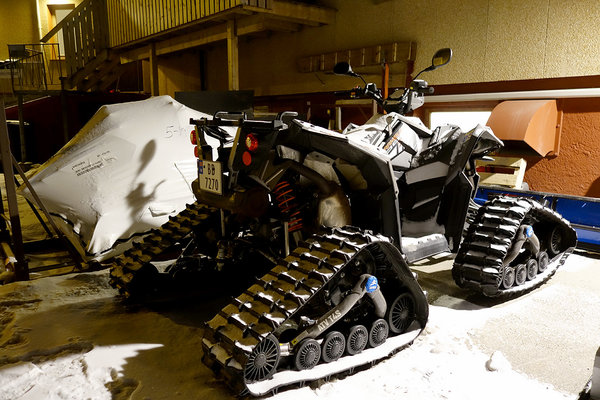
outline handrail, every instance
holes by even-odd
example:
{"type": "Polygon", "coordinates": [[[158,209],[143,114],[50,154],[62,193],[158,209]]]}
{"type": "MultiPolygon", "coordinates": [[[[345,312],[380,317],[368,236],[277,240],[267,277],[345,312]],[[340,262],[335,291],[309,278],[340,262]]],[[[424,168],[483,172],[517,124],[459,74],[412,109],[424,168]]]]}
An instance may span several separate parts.
{"type": "Polygon", "coordinates": [[[108,29],[107,4],[106,0],[84,0],[62,20],[46,35],[40,40],[47,41],[58,33],[62,31],[67,76],[71,76],[98,57],[106,54],[106,50],[109,46],[108,29]]]}
{"type": "Polygon", "coordinates": [[[45,43],[54,36],[62,29],[63,29],[69,20],[73,19],[74,15],[89,4],[93,0],[85,0],[76,7],[68,14],[51,30],[42,38],[39,40],[43,43],[45,43]]]}

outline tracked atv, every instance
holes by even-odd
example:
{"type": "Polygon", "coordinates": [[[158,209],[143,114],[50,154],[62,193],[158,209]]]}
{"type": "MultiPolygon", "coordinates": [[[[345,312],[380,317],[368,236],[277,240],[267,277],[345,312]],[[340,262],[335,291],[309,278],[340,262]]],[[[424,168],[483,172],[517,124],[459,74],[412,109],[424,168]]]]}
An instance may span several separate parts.
{"type": "MultiPolygon", "coordinates": [[[[189,281],[197,270],[202,278],[217,276],[251,282],[205,326],[203,340],[204,362],[224,378],[234,392],[261,395],[285,387],[364,368],[410,344],[424,328],[428,317],[428,303],[407,263],[448,250],[458,253],[453,273],[459,285],[473,287],[489,295],[498,295],[520,282],[523,263],[531,283],[544,280],[550,263],[557,263],[565,251],[574,246],[575,237],[567,222],[551,211],[527,199],[500,199],[484,206],[474,215],[462,247],[463,230],[477,181],[474,161],[503,145],[488,128],[478,127],[466,133],[453,126],[430,130],[417,119],[404,115],[422,103],[424,93],[431,91],[426,82],[416,79],[409,88],[384,100],[373,83],[351,90],[352,94],[369,97],[377,101],[388,114],[377,115],[361,126],[352,125],[340,134],[293,118],[289,112],[272,121],[250,120],[239,114],[217,113],[212,120],[198,120],[191,140],[197,148],[199,177],[192,186],[198,201],[117,259],[111,271],[111,283],[127,296],[146,290],[148,281],[166,275],[174,281],[189,281]],[[180,259],[160,275],[150,261],[175,243],[187,243],[180,259]]],[[[437,52],[428,71],[446,64],[452,58],[449,48],[437,52]]],[[[334,72],[357,76],[347,63],[339,63],[334,72]]]]}

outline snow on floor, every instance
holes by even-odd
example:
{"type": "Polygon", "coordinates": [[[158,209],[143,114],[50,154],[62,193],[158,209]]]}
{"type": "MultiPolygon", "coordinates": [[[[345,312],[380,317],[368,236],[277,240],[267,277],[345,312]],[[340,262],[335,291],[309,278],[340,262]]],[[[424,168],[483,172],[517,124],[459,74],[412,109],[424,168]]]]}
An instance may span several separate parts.
{"type": "Polygon", "coordinates": [[[501,353],[496,352],[491,354],[484,353],[471,342],[471,331],[483,323],[486,317],[484,312],[474,311],[480,314],[473,316],[473,311],[454,310],[438,306],[432,306],[428,325],[423,335],[409,348],[368,370],[340,380],[327,383],[316,389],[306,388],[282,393],[273,397],[278,400],[289,399],[341,399],[360,398],[383,399],[454,399],[458,400],[479,399],[493,400],[498,399],[572,399],[577,397],[555,390],[551,385],[539,382],[513,370],[510,364],[501,353]]]}
{"type": "Polygon", "coordinates": [[[2,370],[0,377],[0,394],[3,399],[19,399],[26,400],[49,399],[70,399],[74,400],[89,399],[111,399],[112,395],[107,389],[106,385],[121,377],[122,366],[127,363],[126,358],[135,357],[139,351],[161,346],[154,344],[136,344],[138,345],[104,346],[95,347],[86,353],[66,356],[44,362],[38,365],[31,362],[20,363],[14,367],[8,367],[2,370]]]}
{"type": "MultiPolygon", "coordinates": [[[[448,260],[420,267],[419,277],[432,302],[428,326],[412,346],[367,370],[348,377],[279,393],[272,399],[342,399],[365,398],[388,399],[575,399],[590,375],[600,335],[598,285],[592,277],[598,274],[599,261],[573,254],[549,284],[532,293],[504,303],[490,305],[475,301],[451,283],[448,260]]],[[[0,400],[78,399],[226,399],[232,396],[201,362],[201,326],[227,302],[227,298],[194,303],[187,302],[152,306],[127,306],[122,303],[108,284],[108,271],[103,271],[14,283],[0,287],[0,400]]]]}

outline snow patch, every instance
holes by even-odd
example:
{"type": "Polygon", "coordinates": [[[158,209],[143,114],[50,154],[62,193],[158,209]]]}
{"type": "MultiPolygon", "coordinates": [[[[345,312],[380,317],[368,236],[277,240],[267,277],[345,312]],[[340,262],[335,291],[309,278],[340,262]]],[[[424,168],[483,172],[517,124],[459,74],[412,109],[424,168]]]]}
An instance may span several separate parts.
{"type": "Polygon", "coordinates": [[[112,396],[106,385],[120,376],[127,358],[135,357],[140,351],[161,347],[161,344],[130,344],[126,345],[96,347],[87,353],[63,357],[41,363],[37,365],[30,362],[0,369],[0,400],[37,400],[41,399],[56,400],[79,400],[83,399],[110,400],[112,396]]]}
{"type": "Polygon", "coordinates": [[[577,397],[556,390],[550,385],[532,379],[525,375],[513,370],[508,362],[503,362],[502,353],[486,354],[472,343],[470,333],[474,328],[484,322],[490,314],[489,312],[455,310],[431,305],[429,322],[423,334],[416,340],[412,346],[370,369],[340,380],[333,380],[316,388],[307,387],[281,393],[271,398],[279,400],[304,399],[338,399],[342,400],[359,398],[385,400],[400,399],[418,400],[423,399],[472,400],[539,399],[550,400],[574,399],[577,397]],[[487,365],[491,358],[497,371],[490,372],[487,365]]]}

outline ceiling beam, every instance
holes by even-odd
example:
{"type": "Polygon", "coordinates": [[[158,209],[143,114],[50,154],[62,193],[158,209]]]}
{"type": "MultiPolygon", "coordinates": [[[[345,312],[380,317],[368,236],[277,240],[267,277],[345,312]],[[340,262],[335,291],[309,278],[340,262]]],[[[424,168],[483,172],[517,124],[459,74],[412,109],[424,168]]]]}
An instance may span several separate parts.
{"type": "Polygon", "coordinates": [[[151,50],[150,45],[145,45],[147,46],[140,47],[120,53],[121,63],[125,64],[131,62],[137,61],[150,58],[150,52],[151,50]]]}
{"type": "Polygon", "coordinates": [[[202,30],[186,34],[169,39],[157,42],[156,45],[156,51],[157,55],[162,55],[208,44],[227,39],[227,29],[228,23],[223,23],[202,30]]]}
{"type": "Polygon", "coordinates": [[[299,23],[304,25],[315,26],[326,24],[331,24],[335,22],[336,10],[334,9],[319,7],[298,3],[291,3],[277,0],[273,0],[271,10],[261,10],[262,13],[269,14],[278,18],[299,23]]]}
{"type": "Polygon", "coordinates": [[[254,34],[261,32],[267,31],[290,32],[295,32],[300,29],[300,25],[298,24],[273,18],[269,15],[263,14],[237,20],[237,35],[241,37],[242,36],[254,34]]]}

